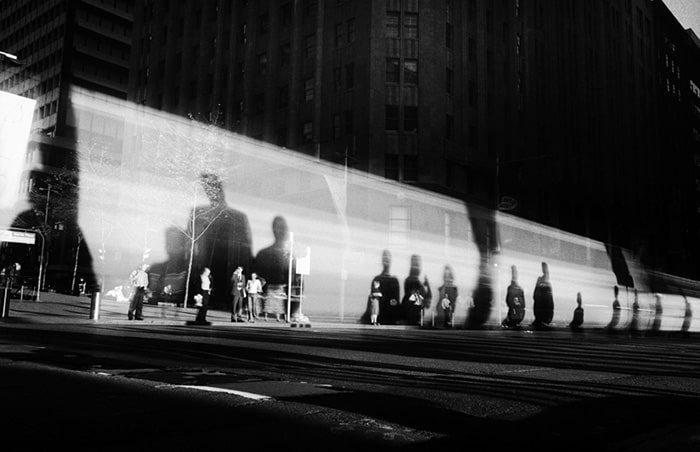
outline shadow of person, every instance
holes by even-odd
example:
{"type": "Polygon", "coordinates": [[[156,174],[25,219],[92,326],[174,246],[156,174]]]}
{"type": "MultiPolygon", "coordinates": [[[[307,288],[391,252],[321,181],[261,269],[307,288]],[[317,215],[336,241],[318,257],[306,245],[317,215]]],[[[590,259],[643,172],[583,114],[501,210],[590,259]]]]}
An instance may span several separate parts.
{"type": "MultiPolygon", "coordinates": [[[[265,320],[270,313],[279,321],[280,317],[286,315],[286,304],[289,281],[290,247],[288,225],[283,216],[277,216],[273,219],[272,226],[274,242],[267,247],[260,250],[255,257],[253,265],[254,272],[266,282],[263,288],[264,296],[263,311],[265,320]]],[[[292,265],[293,285],[296,279],[293,256],[291,255],[292,265]]],[[[293,305],[291,315],[297,310],[293,305]]]]}
{"type": "Polygon", "coordinates": [[[612,317],[610,322],[606,327],[609,332],[614,333],[620,321],[621,311],[621,305],[618,298],[619,294],[619,288],[616,284],[614,287],[614,299],[612,305],[612,317]]]}
{"type": "Polygon", "coordinates": [[[574,311],[572,320],[569,325],[570,329],[573,331],[581,331],[584,320],[584,310],[582,306],[582,299],[581,294],[579,291],[577,294],[577,306],[574,311]]]}
{"type": "Polygon", "coordinates": [[[632,307],[632,317],[627,327],[629,334],[635,336],[639,334],[640,320],[640,305],[638,299],[638,293],[637,289],[634,289],[634,301],[632,307]]]}
{"type": "Polygon", "coordinates": [[[662,299],[661,295],[657,293],[655,296],[654,317],[651,328],[651,334],[657,334],[660,332],[661,328],[663,313],[662,299]]]}
{"type": "MultiPolygon", "coordinates": [[[[392,256],[390,250],[384,250],[382,254],[382,272],[378,275],[374,277],[370,286],[370,293],[374,288],[375,281],[379,284],[378,290],[382,293],[379,303],[378,323],[388,325],[395,324],[401,321],[403,317],[400,302],[400,285],[398,279],[390,273],[390,269],[392,261],[392,256]]],[[[361,319],[361,323],[369,323],[371,308],[369,302],[367,308],[361,319]]]]}
{"type": "Polygon", "coordinates": [[[682,295],[684,300],[685,306],[683,321],[681,328],[681,335],[684,337],[689,337],[690,326],[693,318],[693,313],[691,305],[689,301],[685,295],[682,295]]]}
{"type": "Polygon", "coordinates": [[[526,304],[524,295],[524,291],[518,282],[517,266],[513,265],[511,267],[511,282],[507,289],[506,298],[506,303],[508,310],[506,317],[502,322],[502,326],[505,328],[518,328],[525,315],[526,304]]]}
{"type": "Polygon", "coordinates": [[[67,294],[79,294],[79,280],[83,280],[87,292],[91,292],[98,288],[98,282],[93,267],[93,259],[78,222],[79,188],[79,174],[76,161],[65,161],[66,166],[52,174],[35,174],[35,189],[29,195],[30,208],[20,213],[13,219],[10,228],[41,232],[43,238],[38,238],[33,246],[16,243],[9,243],[2,247],[0,255],[0,267],[4,267],[10,262],[18,262],[22,267],[26,279],[35,287],[50,288],[55,291],[67,294]],[[43,281],[38,281],[33,277],[26,278],[29,275],[38,275],[41,262],[41,240],[45,240],[42,276],[43,281]]]}
{"type": "MultiPolygon", "coordinates": [[[[193,255],[193,270],[198,272],[206,266],[210,269],[215,291],[210,300],[210,305],[227,306],[229,300],[228,281],[236,267],[240,266],[246,269],[251,268],[252,258],[252,239],[251,230],[248,218],[244,213],[229,206],[226,201],[222,183],[218,175],[211,173],[204,173],[199,177],[210,204],[197,207],[192,212],[188,222],[187,235],[194,240],[193,255]]],[[[190,292],[193,297],[199,283],[198,278],[190,278],[190,292]]]]}
{"type": "Polygon", "coordinates": [[[533,328],[538,328],[545,329],[549,327],[553,318],[554,308],[553,292],[550,277],[548,265],[546,262],[542,262],[542,275],[538,277],[533,294],[533,311],[534,317],[533,328]]]}
{"type": "Polygon", "coordinates": [[[473,305],[470,307],[465,326],[473,329],[482,327],[490,317],[494,296],[493,284],[494,280],[491,262],[500,252],[499,236],[494,209],[489,209],[473,204],[467,204],[467,211],[472,228],[474,240],[480,255],[479,273],[476,285],[472,294],[473,305]]]}

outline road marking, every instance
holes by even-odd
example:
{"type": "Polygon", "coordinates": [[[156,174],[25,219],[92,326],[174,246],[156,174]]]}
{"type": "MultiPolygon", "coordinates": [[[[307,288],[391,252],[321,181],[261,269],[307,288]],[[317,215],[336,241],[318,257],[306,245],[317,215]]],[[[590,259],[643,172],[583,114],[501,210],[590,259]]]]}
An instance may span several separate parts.
{"type": "Polygon", "coordinates": [[[230,394],[254,400],[264,400],[271,399],[271,397],[259,394],[223,388],[207,386],[187,385],[162,385],[158,388],[178,388],[199,390],[204,391],[230,394]]]}

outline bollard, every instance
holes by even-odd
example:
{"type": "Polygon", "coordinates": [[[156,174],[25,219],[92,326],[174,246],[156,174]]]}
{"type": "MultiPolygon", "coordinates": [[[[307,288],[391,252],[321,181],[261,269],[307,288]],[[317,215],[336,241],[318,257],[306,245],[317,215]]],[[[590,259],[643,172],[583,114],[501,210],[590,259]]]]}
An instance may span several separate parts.
{"type": "Polygon", "coordinates": [[[101,291],[97,290],[92,293],[91,299],[90,312],[90,319],[95,321],[99,320],[100,300],[100,292],[101,291]]]}
{"type": "Polygon", "coordinates": [[[0,318],[8,318],[10,309],[10,291],[7,285],[4,289],[2,297],[2,302],[0,308],[0,318]]]}

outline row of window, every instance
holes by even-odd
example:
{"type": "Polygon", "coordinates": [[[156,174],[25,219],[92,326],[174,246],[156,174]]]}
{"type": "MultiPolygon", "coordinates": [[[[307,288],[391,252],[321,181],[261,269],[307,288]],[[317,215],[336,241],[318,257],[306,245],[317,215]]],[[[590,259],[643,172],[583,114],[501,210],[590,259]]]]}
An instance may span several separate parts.
{"type": "Polygon", "coordinates": [[[56,113],[57,111],[58,102],[59,101],[55,100],[34,110],[34,114],[33,121],[35,121],[39,119],[43,119],[56,113]]]}
{"type": "Polygon", "coordinates": [[[403,66],[400,58],[386,58],[386,83],[392,83],[414,85],[418,84],[418,59],[403,59],[403,66]]]}
{"type": "Polygon", "coordinates": [[[339,23],[335,25],[335,47],[340,47],[345,41],[348,45],[354,43],[356,38],[355,25],[355,19],[351,18],[344,23],[339,23]],[[345,32],[347,41],[345,39],[345,32]]]}
{"type": "MultiPolygon", "coordinates": [[[[36,17],[28,23],[23,25],[21,29],[28,30],[37,30],[47,25],[57,17],[61,15],[65,10],[65,2],[57,2],[54,6],[42,14],[36,17]]],[[[27,18],[37,9],[38,5],[33,2],[27,2],[25,5],[3,18],[0,22],[0,29],[4,30],[8,30],[17,24],[22,22],[27,18]]],[[[8,37],[2,44],[5,49],[14,49],[19,42],[26,38],[26,33],[16,32],[8,37]]]]}
{"type": "Polygon", "coordinates": [[[385,31],[385,37],[391,38],[418,39],[418,14],[406,12],[402,13],[398,11],[388,11],[386,16],[385,31]]]}

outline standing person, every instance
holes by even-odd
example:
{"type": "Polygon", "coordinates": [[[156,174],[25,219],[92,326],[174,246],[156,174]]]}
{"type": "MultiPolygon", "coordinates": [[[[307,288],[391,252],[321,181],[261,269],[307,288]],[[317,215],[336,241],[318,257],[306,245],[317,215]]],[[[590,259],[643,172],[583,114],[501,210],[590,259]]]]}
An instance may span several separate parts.
{"type": "Polygon", "coordinates": [[[411,265],[409,275],[404,282],[404,297],[402,301],[402,305],[406,311],[406,317],[408,322],[414,324],[422,325],[422,321],[424,310],[430,307],[432,296],[430,286],[427,277],[424,277],[422,283],[420,279],[421,269],[421,257],[418,255],[411,255],[411,265]]]}
{"type": "Polygon", "coordinates": [[[533,323],[533,327],[538,328],[549,328],[551,322],[553,318],[554,308],[553,293],[550,278],[548,266],[547,262],[542,262],[542,276],[538,277],[533,295],[533,311],[535,319],[533,323]]]}
{"type": "Polygon", "coordinates": [[[689,331],[692,320],[693,315],[692,308],[689,301],[685,295],[682,295],[685,303],[684,317],[681,329],[681,333],[683,337],[689,337],[689,331]]]}
{"type": "Polygon", "coordinates": [[[458,293],[457,287],[454,283],[454,273],[452,267],[449,265],[445,265],[443,273],[443,285],[439,287],[439,297],[440,303],[438,307],[441,310],[445,327],[453,327],[453,317],[455,310],[458,293]]]}
{"type": "Polygon", "coordinates": [[[628,331],[629,329],[630,334],[635,335],[637,334],[639,327],[639,318],[640,306],[638,300],[638,292],[636,288],[634,291],[634,301],[632,307],[632,318],[628,326],[628,331]]]}
{"type": "Polygon", "coordinates": [[[610,322],[607,327],[609,331],[613,332],[619,323],[620,319],[621,311],[621,306],[619,300],[618,301],[619,289],[617,285],[614,288],[614,300],[612,304],[613,314],[610,322]]]}
{"type": "Polygon", "coordinates": [[[574,311],[573,318],[569,325],[571,329],[576,331],[580,330],[584,320],[584,311],[582,307],[582,299],[581,294],[579,291],[577,294],[577,306],[574,311]]]}
{"type": "Polygon", "coordinates": [[[380,282],[375,279],[372,283],[372,287],[369,299],[370,309],[370,323],[373,325],[379,325],[378,321],[378,317],[380,310],[380,305],[383,295],[380,289],[380,282]]]}
{"type": "Polygon", "coordinates": [[[130,279],[131,283],[134,288],[134,293],[130,302],[128,313],[128,319],[144,320],[142,313],[143,303],[148,285],[148,275],[146,271],[148,268],[148,264],[142,263],[139,267],[130,274],[130,279]]]}
{"type": "Polygon", "coordinates": [[[205,266],[200,274],[200,287],[198,293],[202,300],[198,304],[200,305],[196,319],[196,323],[208,323],[206,319],[210,295],[212,288],[211,270],[205,266]]]}
{"type": "Polygon", "coordinates": [[[392,256],[390,250],[384,250],[382,254],[382,272],[373,278],[372,288],[376,280],[379,283],[382,297],[379,301],[379,311],[377,323],[386,324],[395,324],[403,318],[400,302],[400,284],[397,277],[391,275],[390,270],[392,260],[392,256]]]}
{"type": "Polygon", "coordinates": [[[525,307],[526,305],[523,288],[519,285],[518,280],[517,267],[514,265],[511,266],[511,283],[507,289],[506,302],[508,309],[507,315],[501,324],[505,328],[517,328],[525,316],[525,307]]]}
{"type": "Polygon", "coordinates": [[[246,286],[247,298],[248,322],[254,322],[258,317],[258,308],[261,292],[262,294],[262,285],[261,280],[257,279],[257,275],[254,271],[251,275],[251,279],[248,280],[246,286]]]}
{"type": "Polygon", "coordinates": [[[232,303],[231,322],[244,322],[242,314],[243,308],[243,300],[246,296],[245,292],[246,282],[242,267],[238,265],[231,278],[231,293],[233,297],[232,303]]]}

